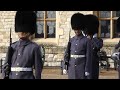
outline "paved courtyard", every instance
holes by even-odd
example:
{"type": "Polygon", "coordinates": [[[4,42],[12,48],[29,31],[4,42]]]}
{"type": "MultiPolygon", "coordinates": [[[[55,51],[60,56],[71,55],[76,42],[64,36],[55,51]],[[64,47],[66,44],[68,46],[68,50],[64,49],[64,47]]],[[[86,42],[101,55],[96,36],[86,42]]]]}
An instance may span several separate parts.
{"type": "MultiPolygon", "coordinates": [[[[43,70],[42,75],[42,79],[67,79],[67,75],[62,75],[61,70],[60,68],[46,68],[44,69],[43,70]]],[[[118,79],[118,72],[115,70],[110,70],[108,71],[104,69],[100,71],[100,75],[99,79],[118,79]]],[[[1,74],[0,75],[0,79],[2,79],[1,74]]]]}
{"type": "MultiPolygon", "coordinates": [[[[45,69],[44,69],[42,73],[42,79],[67,79],[67,75],[62,75],[61,73],[61,69],[57,68],[47,69],[49,68],[45,69]]],[[[99,79],[118,79],[118,72],[115,70],[111,69],[108,71],[104,69],[102,69],[101,71],[100,69],[100,74],[99,79]]]]}

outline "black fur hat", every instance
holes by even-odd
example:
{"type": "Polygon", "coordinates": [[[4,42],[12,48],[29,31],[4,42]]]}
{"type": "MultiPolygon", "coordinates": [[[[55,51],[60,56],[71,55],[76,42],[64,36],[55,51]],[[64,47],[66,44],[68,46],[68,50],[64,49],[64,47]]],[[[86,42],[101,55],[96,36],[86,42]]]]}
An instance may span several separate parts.
{"type": "Polygon", "coordinates": [[[120,32],[120,16],[117,20],[117,32],[120,32]]]}
{"type": "Polygon", "coordinates": [[[99,27],[99,21],[97,16],[90,14],[86,15],[85,16],[85,26],[87,29],[87,34],[91,35],[95,35],[93,34],[98,33],[99,27]]]}
{"type": "Polygon", "coordinates": [[[33,33],[34,34],[37,28],[36,23],[36,16],[35,12],[31,11],[18,11],[16,12],[15,21],[15,32],[30,32],[32,36],[33,33]]]}
{"type": "Polygon", "coordinates": [[[72,15],[71,20],[71,26],[73,30],[81,30],[82,29],[83,31],[84,25],[84,15],[80,13],[76,13],[72,15]]]}

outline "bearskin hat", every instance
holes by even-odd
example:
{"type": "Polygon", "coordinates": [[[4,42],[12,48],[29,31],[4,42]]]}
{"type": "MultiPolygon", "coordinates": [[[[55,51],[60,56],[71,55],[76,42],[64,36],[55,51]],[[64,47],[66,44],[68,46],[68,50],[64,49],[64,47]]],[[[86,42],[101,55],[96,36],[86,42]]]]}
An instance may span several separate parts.
{"type": "Polygon", "coordinates": [[[117,20],[117,32],[120,32],[120,16],[117,20]]]}
{"type": "Polygon", "coordinates": [[[18,11],[16,12],[15,21],[15,32],[30,32],[32,36],[33,33],[34,34],[37,28],[36,23],[36,13],[32,11],[18,11]]]}
{"type": "Polygon", "coordinates": [[[98,33],[99,27],[99,21],[97,16],[90,14],[86,15],[85,16],[85,26],[87,29],[87,34],[91,35],[95,35],[93,34],[98,33]]]}
{"type": "Polygon", "coordinates": [[[71,20],[71,26],[73,30],[81,30],[82,29],[83,31],[84,27],[84,15],[80,13],[76,13],[72,15],[71,20]]]}

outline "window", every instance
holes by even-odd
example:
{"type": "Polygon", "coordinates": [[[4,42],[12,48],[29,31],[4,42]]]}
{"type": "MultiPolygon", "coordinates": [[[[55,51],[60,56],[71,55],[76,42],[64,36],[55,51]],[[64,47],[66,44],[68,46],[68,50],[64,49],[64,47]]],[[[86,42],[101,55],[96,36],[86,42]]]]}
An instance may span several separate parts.
{"type": "Polygon", "coordinates": [[[56,11],[37,11],[37,30],[35,34],[35,38],[45,38],[43,39],[50,38],[55,38],[56,36],[56,11]]]}
{"type": "Polygon", "coordinates": [[[120,18],[120,11],[100,11],[99,10],[98,15],[99,18],[100,24],[99,36],[103,38],[116,38],[120,37],[120,33],[119,35],[116,25],[116,21],[118,18],[119,16],[120,18]]]}

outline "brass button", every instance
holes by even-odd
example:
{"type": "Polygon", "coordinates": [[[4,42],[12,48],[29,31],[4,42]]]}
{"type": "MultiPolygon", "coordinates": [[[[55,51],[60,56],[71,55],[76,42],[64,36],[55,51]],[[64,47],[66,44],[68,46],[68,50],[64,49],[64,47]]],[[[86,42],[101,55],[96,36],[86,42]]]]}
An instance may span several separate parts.
{"type": "Polygon", "coordinates": [[[19,63],[16,64],[19,65],[19,63]]]}
{"type": "Polygon", "coordinates": [[[19,73],[16,73],[16,77],[18,74],[19,73]]]}

